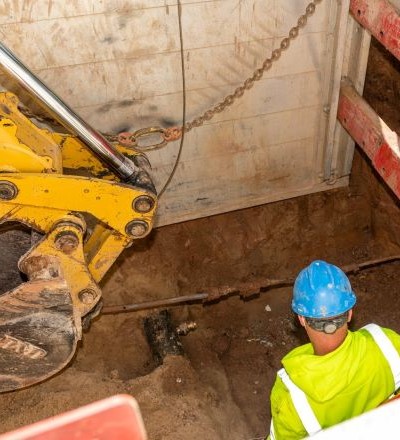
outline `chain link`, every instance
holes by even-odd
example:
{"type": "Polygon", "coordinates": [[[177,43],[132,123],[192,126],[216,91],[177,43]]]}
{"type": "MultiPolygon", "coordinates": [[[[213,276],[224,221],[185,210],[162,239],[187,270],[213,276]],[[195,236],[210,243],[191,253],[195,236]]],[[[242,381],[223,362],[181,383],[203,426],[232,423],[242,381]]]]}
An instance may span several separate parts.
{"type": "MultiPolygon", "coordinates": [[[[144,147],[146,150],[159,148],[170,142],[175,141],[181,138],[183,128],[185,133],[190,131],[194,128],[202,126],[206,122],[210,120],[217,114],[222,112],[228,107],[232,106],[235,101],[243,96],[245,92],[253,87],[255,82],[261,80],[265,72],[271,69],[274,62],[280,59],[282,52],[288,49],[292,41],[298,37],[300,29],[305,27],[309,18],[315,13],[316,5],[322,2],[322,0],[313,0],[306,6],[305,13],[300,16],[297,21],[297,25],[290,29],[287,36],[282,39],[278,48],[272,50],[270,56],[263,61],[262,65],[253,72],[252,76],[248,78],[230,94],[221,101],[209,109],[199,116],[186,123],[184,127],[180,126],[176,126],[167,128],[152,127],[145,129],[141,129],[134,133],[127,132],[119,135],[103,134],[110,142],[118,142],[128,147],[133,147],[139,150],[141,149],[137,142],[139,136],[145,136],[154,131],[161,133],[164,141],[156,145],[144,147]]],[[[31,114],[25,108],[21,111],[26,115],[49,121],[50,118],[41,118],[31,114]]]]}
{"type": "MultiPolygon", "coordinates": [[[[282,52],[288,49],[292,41],[298,37],[300,29],[305,27],[309,18],[313,15],[316,9],[316,5],[322,2],[322,0],[314,0],[307,5],[304,15],[303,13],[297,20],[297,25],[291,28],[288,33],[288,36],[282,39],[278,48],[272,50],[270,56],[263,61],[262,65],[253,72],[252,76],[248,78],[230,94],[214,106],[206,111],[201,115],[186,123],[183,131],[188,132],[194,128],[202,126],[207,121],[211,120],[217,113],[221,113],[228,107],[232,106],[235,101],[243,96],[245,92],[253,87],[255,82],[261,80],[265,72],[271,69],[273,63],[280,59],[282,52]]],[[[164,137],[167,142],[171,142],[180,138],[182,134],[183,127],[172,127],[164,130],[164,137]],[[174,133],[173,137],[170,133],[174,133]]]]}

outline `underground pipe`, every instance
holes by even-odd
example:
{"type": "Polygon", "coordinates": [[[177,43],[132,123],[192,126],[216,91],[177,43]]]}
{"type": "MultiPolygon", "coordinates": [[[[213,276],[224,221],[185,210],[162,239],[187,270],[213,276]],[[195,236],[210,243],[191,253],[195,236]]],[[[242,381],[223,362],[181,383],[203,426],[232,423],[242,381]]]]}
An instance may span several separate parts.
{"type": "MultiPolygon", "coordinates": [[[[234,293],[244,296],[250,296],[265,290],[273,288],[289,286],[294,283],[294,278],[288,279],[272,280],[270,279],[258,280],[254,282],[242,283],[233,287],[226,286],[220,287],[215,287],[207,289],[209,292],[200,293],[145,302],[133,304],[106,306],[102,308],[102,314],[116,314],[169,306],[187,304],[185,303],[200,301],[209,302],[234,293]]],[[[375,266],[400,260],[400,255],[380,258],[366,261],[362,263],[356,263],[349,265],[343,266],[342,270],[347,273],[355,273],[361,270],[375,266]]]]}

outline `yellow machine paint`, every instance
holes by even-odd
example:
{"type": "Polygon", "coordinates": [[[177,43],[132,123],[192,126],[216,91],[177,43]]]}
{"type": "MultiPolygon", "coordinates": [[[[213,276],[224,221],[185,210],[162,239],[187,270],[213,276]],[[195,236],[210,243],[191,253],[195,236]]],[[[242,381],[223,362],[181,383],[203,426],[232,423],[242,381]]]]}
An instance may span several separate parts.
{"type": "Polygon", "coordinates": [[[0,93],[0,123],[2,152],[5,152],[0,157],[0,170],[3,171],[7,165],[20,172],[58,172],[62,174],[62,154],[59,144],[54,140],[50,131],[39,129],[31,120],[27,118],[19,111],[18,106],[19,102],[17,97],[11,93],[0,93]],[[43,168],[39,171],[38,164],[42,164],[43,168]]]}
{"type": "MultiPolygon", "coordinates": [[[[6,354],[0,360],[0,371],[12,363],[14,374],[4,380],[0,375],[0,392],[30,385],[54,374],[70,361],[81,334],[81,320],[96,311],[101,298],[101,291],[98,284],[120,253],[136,239],[143,237],[151,231],[157,202],[155,193],[147,189],[122,183],[75,137],[40,128],[20,112],[16,96],[10,93],[0,93],[0,223],[19,222],[42,234],[41,239],[19,260],[19,269],[27,275],[29,281],[0,297],[0,346],[6,354]]],[[[118,151],[132,159],[137,156],[144,160],[143,154],[117,145],[118,151]]]]}

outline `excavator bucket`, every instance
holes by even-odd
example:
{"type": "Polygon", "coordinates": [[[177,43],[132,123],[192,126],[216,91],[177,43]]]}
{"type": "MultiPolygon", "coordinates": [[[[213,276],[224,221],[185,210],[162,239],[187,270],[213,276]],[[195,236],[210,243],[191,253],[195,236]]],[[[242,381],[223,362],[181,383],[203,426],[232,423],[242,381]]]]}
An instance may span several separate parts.
{"type": "Polygon", "coordinates": [[[75,351],[77,343],[77,331],[71,299],[65,282],[59,279],[53,280],[37,280],[25,283],[0,297],[0,392],[15,390],[44,380],[62,369],[71,359],[75,351]]]}
{"type": "Polygon", "coordinates": [[[75,351],[80,331],[80,319],[76,316],[66,281],[59,276],[58,263],[54,258],[46,257],[31,259],[29,263],[29,279],[18,269],[18,263],[31,248],[33,243],[37,239],[35,232],[15,224],[3,225],[0,234],[0,262],[1,266],[0,279],[0,392],[15,390],[42,381],[60,371],[71,359],[75,351]]]}
{"type": "Polygon", "coordinates": [[[82,332],[82,316],[93,310],[93,304],[78,303],[78,294],[74,290],[79,291],[81,300],[87,300],[89,293],[100,298],[100,291],[90,276],[84,260],[83,249],[83,220],[80,225],[71,223],[75,218],[71,216],[68,222],[57,223],[48,234],[43,235],[32,232],[28,243],[28,233],[21,230],[9,231],[0,235],[2,242],[10,247],[1,249],[1,254],[6,256],[9,249],[10,262],[14,263],[23,248],[19,249],[11,245],[10,237],[23,239],[25,246],[31,245],[27,252],[21,255],[16,266],[21,271],[15,274],[15,268],[11,265],[11,276],[4,276],[4,281],[18,286],[0,294],[0,393],[22,388],[42,381],[54,375],[70,362],[73,356],[82,332]],[[20,282],[25,276],[25,282],[20,282]]]}

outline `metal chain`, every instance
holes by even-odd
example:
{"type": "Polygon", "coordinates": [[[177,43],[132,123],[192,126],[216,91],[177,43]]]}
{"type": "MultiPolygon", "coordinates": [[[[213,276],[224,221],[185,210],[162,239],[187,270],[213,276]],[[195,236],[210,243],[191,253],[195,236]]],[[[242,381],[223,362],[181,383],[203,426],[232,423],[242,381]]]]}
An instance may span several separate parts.
{"type": "MultiPolygon", "coordinates": [[[[234,91],[213,107],[206,111],[201,115],[186,123],[184,127],[185,132],[188,132],[194,128],[202,126],[207,121],[211,120],[217,113],[221,113],[228,107],[232,106],[235,101],[243,96],[246,91],[252,88],[255,82],[260,80],[266,71],[270,70],[272,66],[281,56],[282,52],[289,48],[290,43],[298,37],[300,29],[305,27],[309,18],[314,14],[316,7],[323,0],[314,0],[307,5],[304,15],[303,13],[297,20],[297,25],[291,28],[287,36],[280,41],[280,46],[272,51],[270,56],[264,60],[261,66],[254,71],[252,76],[248,78],[238,87],[234,91]]],[[[169,142],[179,139],[181,137],[183,127],[172,127],[164,129],[164,139],[169,142]]]]}
{"type": "MultiPolygon", "coordinates": [[[[217,104],[209,109],[199,116],[181,126],[167,127],[169,128],[155,127],[144,128],[133,132],[126,132],[118,134],[103,134],[111,142],[118,142],[127,147],[133,147],[141,151],[147,151],[157,149],[164,147],[167,143],[175,141],[181,138],[183,129],[187,133],[196,127],[200,127],[206,122],[210,120],[217,114],[222,112],[227,108],[233,105],[237,100],[243,96],[245,92],[253,87],[255,82],[260,80],[266,71],[270,70],[273,64],[280,59],[282,52],[288,49],[292,41],[298,37],[300,29],[305,27],[309,18],[314,14],[316,7],[323,0],[312,0],[307,6],[304,14],[300,15],[297,21],[297,25],[290,29],[287,36],[282,39],[278,48],[272,50],[270,56],[263,61],[262,65],[253,72],[252,76],[248,78],[230,94],[217,104]],[[162,139],[159,143],[150,145],[139,145],[138,142],[140,138],[154,134],[158,133],[162,139]]],[[[35,118],[44,122],[51,121],[51,118],[43,117],[39,117],[32,114],[26,108],[20,109],[26,116],[35,118]]]]}

